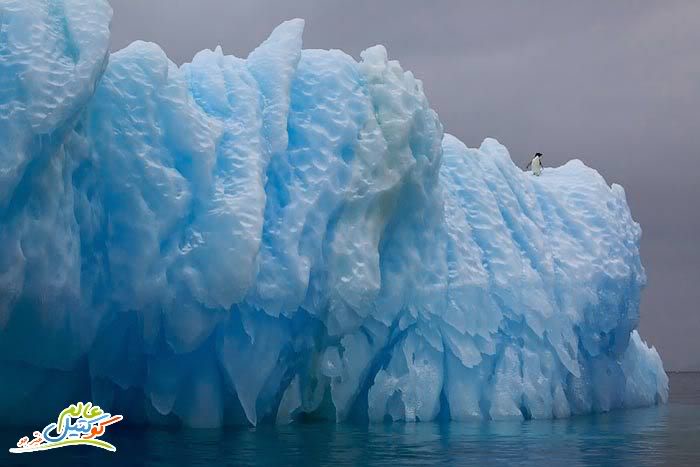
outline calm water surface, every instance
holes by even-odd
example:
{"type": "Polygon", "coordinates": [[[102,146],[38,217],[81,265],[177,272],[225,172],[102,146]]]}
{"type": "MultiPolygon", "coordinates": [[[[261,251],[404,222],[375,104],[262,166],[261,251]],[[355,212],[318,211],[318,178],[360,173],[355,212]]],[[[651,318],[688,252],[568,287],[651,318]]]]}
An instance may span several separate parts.
{"type": "Polygon", "coordinates": [[[439,465],[521,465],[700,466],[700,373],[671,374],[671,401],[667,406],[614,412],[607,414],[576,417],[566,420],[513,422],[396,424],[364,427],[318,423],[224,431],[163,430],[113,429],[113,435],[105,438],[117,446],[118,452],[110,453],[89,447],[79,446],[32,454],[11,455],[6,452],[17,441],[23,430],[0,431],[2,446],[0,466],[43,465],[158,466],[180,465],[193,466],[245,465],[356,465],[360,466],[439,465]]]}

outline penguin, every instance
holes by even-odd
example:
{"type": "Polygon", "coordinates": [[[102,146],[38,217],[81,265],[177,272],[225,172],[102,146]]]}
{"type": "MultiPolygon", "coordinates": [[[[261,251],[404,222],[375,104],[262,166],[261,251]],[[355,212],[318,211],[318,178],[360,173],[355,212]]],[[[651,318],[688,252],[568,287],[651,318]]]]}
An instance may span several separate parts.
{"type": "Polygon", "coordinates": [[[532,168],[532,171],[535,176],[540,176],[540,175],[542,171],[543,167],[541,159],[542,158],[542,154],[538,152],[528,164],[526,168],[527,169],[532,168]]]}

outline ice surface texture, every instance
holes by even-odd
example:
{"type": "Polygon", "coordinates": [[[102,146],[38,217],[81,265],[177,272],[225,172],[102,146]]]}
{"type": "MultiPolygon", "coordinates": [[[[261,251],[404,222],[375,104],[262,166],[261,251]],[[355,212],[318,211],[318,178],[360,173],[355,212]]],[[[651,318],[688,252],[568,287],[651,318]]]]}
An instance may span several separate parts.
{"type": "Polygon", "coordinates": [[[139,42],[108,56],[110,6],[103,0],[0,0],[0,423],[27,422],[84,395],[133,421],[206,427],[265,422],[285,423],[304,417],[359,421],[459,419],[547,418],[666,402],[667,382],[659,355],[636,334],[640,290],[646,281],[638,250],[641,229],[632,219],[621,186],[609,186],[598,173],[576,160],[536,178],[514,166],[505,148],[491,138],[474,150],[444,132],[418,81],[378,45],[363,52],[359,62],[339,50],[302,50],[303,20],[285,22],[245,60],[207,49],[179,68],[154,44],[139,42]]]}

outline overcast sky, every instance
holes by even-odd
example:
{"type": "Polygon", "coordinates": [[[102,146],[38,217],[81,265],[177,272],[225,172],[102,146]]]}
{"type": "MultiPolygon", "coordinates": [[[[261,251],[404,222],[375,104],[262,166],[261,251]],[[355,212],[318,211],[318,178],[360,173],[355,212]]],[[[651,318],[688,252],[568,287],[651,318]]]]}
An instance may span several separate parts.
{"type": "Polygon", "coordinates": [[[700,178],[697,165],[700,160],[700,1],[646,0],[537,1],[317,0],[147,0],[113,0],[112,47],[115,51],[138,39],[157,42],[176,63],[188,62],[196,51],[221,45],[226,53],[244,57],[280,22],[297,16],[306,19],[304,48],[340,48],[358,59],[360,51],[378,43],[386,45],[390,55],[423,81],[426,94],[447,131],[474,147],[489,135],[507,145],[515,162],[525,162],[534,151],[544,152],[546,165],[559,165],[576,156],[601,172],[608,181],[624,185],[633,215],[643,228],[642,257],[650,281],[642,299],[641,335],[658,348],[668,370],[700,369],[700,178]]]}

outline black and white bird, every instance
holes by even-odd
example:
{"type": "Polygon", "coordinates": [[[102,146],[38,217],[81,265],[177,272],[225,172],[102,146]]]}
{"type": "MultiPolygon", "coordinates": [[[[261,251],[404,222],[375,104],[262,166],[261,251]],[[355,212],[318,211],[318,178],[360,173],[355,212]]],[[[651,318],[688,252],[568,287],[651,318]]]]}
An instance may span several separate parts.
{"type": "Polygon", "coordinates": [[[532,168],[532,171],[535,176],[540,176],[540,175],[542,171],[543,167],[541,159],[542,158],[542,154],[538,152],[534,156],[527,166],[526,169],[532,168]]]}

